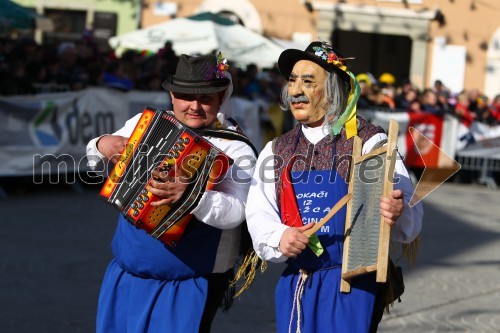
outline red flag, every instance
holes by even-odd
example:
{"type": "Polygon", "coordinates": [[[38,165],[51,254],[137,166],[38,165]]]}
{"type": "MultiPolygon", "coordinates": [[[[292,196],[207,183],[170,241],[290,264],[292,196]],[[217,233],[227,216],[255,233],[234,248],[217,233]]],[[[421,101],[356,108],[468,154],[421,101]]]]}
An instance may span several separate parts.
{"type": "Polygon", "coordinates": [[[443,117],[427,113],[408,113],[410,120],[406,137],[407,149],[405,161],[408,167],[420,167],[437,168],[439,160],[440,152],[439,145],[440,147],[443,128],[443,117]]]}

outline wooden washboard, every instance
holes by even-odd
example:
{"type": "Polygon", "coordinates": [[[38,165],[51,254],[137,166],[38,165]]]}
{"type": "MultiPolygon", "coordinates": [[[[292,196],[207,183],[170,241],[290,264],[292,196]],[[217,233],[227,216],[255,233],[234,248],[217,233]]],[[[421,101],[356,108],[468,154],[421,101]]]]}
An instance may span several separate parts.
{"type": "Polygon", "coordinates": [[[386,223],[380,213],[379,202],[382,196],[389,197],[393,189],[393,182],[394,168],[397,155],[395,150],[397,145],[398,135],[398,123],[391,119],[389,125],[387,145],[373,150],[369,154],[361,155],[362,143],[358,136],[354,137],[353,152],[349,184],[349,193],[353,195],[347,206],[345,229],[345,238],[342,269],[342,277],[340,291],[346,293],[351,291],[350,279],[376,270],[376,282],[386,282],[389,256],[390,226],[386,223]]]}

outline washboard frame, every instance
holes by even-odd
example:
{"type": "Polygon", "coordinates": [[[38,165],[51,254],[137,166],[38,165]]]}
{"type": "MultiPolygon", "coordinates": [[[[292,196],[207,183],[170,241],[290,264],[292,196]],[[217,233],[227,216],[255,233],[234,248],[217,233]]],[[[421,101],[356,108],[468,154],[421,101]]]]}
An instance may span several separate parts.
{"type": "MultiPolygon", "coordinates": [[[[361,155],[362,141],[357,135],[354,140],[348,193],[352,194],[352,198],[347,204],[345,228],[345,237],[342,268],[340,291],[346,293],[350,292],[352,278],[376,271],[376,282],[386,282],[389,256],[390,226],[384,222],[384,217],[379,214],[379,199],[383,196],[389,197],[393,189],[393,182],[388,180],[393,178],[396,159],[395,150],[397,146],[399,124],[391,118],[389,125],[387,145],[375,149],[366,155],[361,155]],[[369,163],[374,159],[382,160],[384,164],[380,167],[379,176],[383,176],[383,184],[380,180],[374,183],[366,182],[362,185],[364,189],[360,190],[359,172],[360,167],[369,163]],[[373,194],[370,198],[366,198],[367,192],[373,194]],[[365,190],[371,186],[370,191],[365,190]]],[[[372,170],[368,166],[365,170],[372,170]]]]}

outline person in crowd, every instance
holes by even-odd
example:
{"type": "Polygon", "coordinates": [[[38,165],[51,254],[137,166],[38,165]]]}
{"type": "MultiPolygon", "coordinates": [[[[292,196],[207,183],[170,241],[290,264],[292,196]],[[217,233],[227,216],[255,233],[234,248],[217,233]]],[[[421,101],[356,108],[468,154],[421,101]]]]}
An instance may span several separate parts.
{"type": "Polygon", "coordinates": [[[418,97],[418,92],[409,78],[403,79],[400,87],[398,87],[396,96],[395,101],[396,108],[403,110],[408,110],[410,103],[418,97]]]}
{"type": "MultiPolygon", "coordinates": [[[[120,215],[112,244],[114,258],[108,266],[102,285],[98,303],[97,322],[97,332],[107,333],[116,332],[209,332],[214,317],[219,306],[227,306],[232,298],[229,286],[238,252],[241,224],[245,218],[244,209],[256,155],[247,141],[224,136],[223,130],[236,130],[235,126],[224,116],[228,110],[232,87],[223,59],[212,55],[194,57],[182,54],[175,73],[163,82],[163,88],[170,92],[173,106],[172,115],[183,124],[196,131],[211,129],[210,136],[203,136],[235,161],[222,180],[216,183],[213,189],[205,191],[198,204],[191,213],[192,217],[185,232],[175,246],[167,245],[137,228],[120,215]]],[[[91,140],[87,147],[87,155],[93,167],[107,161],[115,161],[125,146],[141,114],[125,122],[125,126],[112,135],[105,135],[91,140]]],[[[154,169],[153,179],[147,189],[160,199],[150,204],[158,207],[167,204],[175,204],[180,200],[188,185],[183,179],[182,171],[171,176],[154,169]]]]}
{"type": "Polygon", "coordinates": [[[488,108],[489,108],[489,112],[491,115],[493,124],[500,124],[500,94],[494,97],[491,103],[488,108]]]}
{"type": "Polygon", "coordinates": [[[63,85],[67,85],[71,89],[73,84],[77,78],[81,71],[81,68],[79,67],[77,62],[78,58],[76,44],[73,42],[63,42],[58,46],[57,51],[57,56],[59,65],[58,67],[58,71],[56,74],[56,79],[57,83],[63,85]]]}
{"type": "Polygon", "coordinates": [[[412,89],[405,91],[404,94],[397,99],[396,103],[396,107],[403,110],[408,110],[413,102],[418,99],[418,95],[416,91],[412,89]]]}
{"type": "Polygon", "coordinates": [[[437,93],[437,105],[443,114],[452,114],[453,112],[453,105],[450,104],[451,95],[450,95],[449,91],[444,89],[437,93]]]}
{"type": "MultiPolygon", "coordinates": [[[[266,145],[259,156],[247,200],[246,213],[248,226],[256,253],[265,261],[286,262],[286,267],[278,282],[275,293],[276,320],[277,332],[367,332],[376,328],[381,317],[374,316],[377,287],[374,272],[353,279],[350,294],[342,294],[340,290],[346,211],[345,207],[332,217],[316,237],[308,237],[303,233],[315,225],[309,221],[319,220],[331,206],[348,192],[349,163],[344,162],[352,153],[353,136],[358,135],[364,144],[362,150],[365,154],[387,137],[382,128],[369,123],[361,117],[356,117],[357,82],[354,76],[346,67],[345,59],[327,43],[318,41],[310,44],[305,50],[288,49],[282,52],[278,61],[278,67],[288,82],[283,88],[282,99],[284,106],[291,112],[298,123],[296,127],[266,145]],[[317,257],[309,245],[318,241],[323,247],[323,253],[317,257]],[[313,192],[307,200],[298,200],[299,195],[313,192]]],[[[387,197],[380,198],[380,213],[391,227],[391,240],[410,244],[419,234],[421,229],[423,209],[420,203],[410,207],[409,202],[413,192],[411,181],[402,161],[396,161],[394,191],[387,197]]]]}
{"type": "Polygon", "coordinates": [[[478,115],[478,120],[485,124],[490,125],[494,125],[496,120],[490,111],[490,106],[489,108],[490,103],[488,97],[485,95],[481,94],[477,100],[476,114],[478,115]]]}
{"type": "Polygon", "coordinates": [[[244,88],[244,93],[247,98],[251,100],[255,100],[262,95],[261,85],[258,79],[259,69],[256,64],[249,64],[246,69],[245,74],[248,80],[244,88]]]}
{"type": "Polygon", "coordinates": [[[463,124],[469,127],[476,117],[476,114],[469,109],[470,104],[469,99],[466,93],[462,91],[457,97],[457,103],[454,110],[455,114],[463,124]]]}
{"type": "Polygon", "coordinates": [[[436,93],[431,89],[426,89],[423,94],[422,97],[422,107],[425,112],[430,113],[436,115],[442,115],[443,111],[440,107],[438,103],[438,99],[436,93]]]}
{"type": "Polygon", "coordinates": [[[173,49],[173,45],[172,41],[168,40],[164,42],[164,47],[158,50],[157,54],[159,58],[171,62],[177,62],[178,58],[175,53],[173,49]]]}
{"type": "Polygon", "coordinates": [[[134,81],[128,77],[124,67],[124,61],[121,59],[116,59],[108,64],[106,69],[103,74],[102,81],[105,86],[123,91],[127,91],[133,89],[135,85],[134,81]]]}
{"type": "Polygon", "coordinates": [[[379,84],[383,84],[385,86],[395,86],[396,82],[396,79],[393,74],[386,72],[385,72],[381,74],[378,79],[379,84]]]}
{"type": "Polygon", "coordinates": [[[444,86],[443,81],[439,80],[435,80],[434,83],[433,91],[437,94],[439,94],[441,91],[446,90],[446,87],[444,86]]]}
{"type": "Polygon", "coordinates": [[[394,95],[392,89],[388,87],[386,83],[379,83],[371,85],[373,93],[372,102],[375,107],[379,108],[383,108],[393,110],[395,109],[395,103],[393,99],[394,95]]]}
{"type": "Polygon", "coordinates": [[[370,92],[370,87],[369,83],[365,80],[361,80],[357,82],[359,82],[360,90],[360,95],[357,102],[357,108],[360,109],[366,109],[370,107],[372,103],[371,103],[369,94],[370,92]]]}
{"type": "Polygon", "coordinates": [[[476,118],[480,118],[478,112],[477,113],[478,107],[478,99],[480,98],[481,94],[479,90],[474,88],[475,89],[471,89],[466,92],[467,95],[469,100],[469,108],[471,111],[476,113],[476,118]]]}
{"type": "Polygon", "coordinates": [[[422,107],[420,100],[417,98],[415,99],[413,99],[409,104],[407,111],[411,113],[425,113],[425,112],[422,107]]]}
{"type": "Polygon", "coordinates": [[[401,82],[400,88],[399,91],[398,96],[407,92],[410,90],[417,90],[409,78],[403,78],[401,82]]]}
{"type": "Polygon", "coordinates": [[[382,103],[380,104],[392,110],[393,112],[396,107],[395,98],[396,100],[396,78],[391,73],[385,72],[379,76],[378,85],[380,86],[380,90],[381,96],[380,96],[382,103]]]}
{"type": "Polygon", "coordinates": [[[434,82],[433,89],[432,89],[436,95],[438,95],[442,92],[447,91],[445,92],[449,92],[447,87],[445,86],[441,80],[435,80],[434,82]]]}

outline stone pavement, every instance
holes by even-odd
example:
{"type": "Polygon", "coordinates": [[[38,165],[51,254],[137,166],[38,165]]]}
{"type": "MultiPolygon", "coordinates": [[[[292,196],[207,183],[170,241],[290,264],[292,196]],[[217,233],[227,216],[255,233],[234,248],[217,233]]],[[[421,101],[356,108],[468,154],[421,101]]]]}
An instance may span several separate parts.
{"type": "MultiPolygon", "coordinates": [[[[25,187],[21,184],[18,190],[0,201],[1,218],[0,225],[0,332],[10,333],[39,332],[93,332],[97,299],[102,276],[110,257],[110,243],[118,213],[97,198],[98,187],[85,187],[80,191],[72,191],[65,187],[25,187]]],[[[410,271],[405,268],[406,290],[401,303],[397,303],[389,315],[384,316],[378,332],[500,332],[500,196],[497,192],[473,185],[445,184],[425,199],[425,218],[420,255],[415,268],[410,271]]],[[[258,276],[252,288],[245,292],[228,313],[218,313],[213,326],[213,332],[274,333],[274,286],[284,266],[270,264],[268,271],[258,276]]]]}

